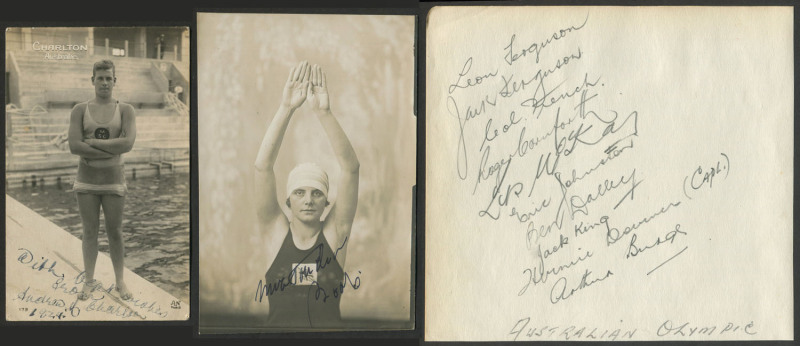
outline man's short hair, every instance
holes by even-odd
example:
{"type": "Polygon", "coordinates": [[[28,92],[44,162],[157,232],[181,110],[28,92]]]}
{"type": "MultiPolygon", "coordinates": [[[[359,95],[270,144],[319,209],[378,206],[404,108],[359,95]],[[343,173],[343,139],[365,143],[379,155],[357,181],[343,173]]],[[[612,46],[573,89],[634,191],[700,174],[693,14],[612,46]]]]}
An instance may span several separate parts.
{"type": "Polygon", "coordinates": [[[96,70],[111,70],[112,72],[112,76],[116,77],[115,76],[115,67],[113,61],[109,60],[100,60],[102,61],[95,62],[93,66],[93,73],[92,77],[94,78],[96,70]]]}

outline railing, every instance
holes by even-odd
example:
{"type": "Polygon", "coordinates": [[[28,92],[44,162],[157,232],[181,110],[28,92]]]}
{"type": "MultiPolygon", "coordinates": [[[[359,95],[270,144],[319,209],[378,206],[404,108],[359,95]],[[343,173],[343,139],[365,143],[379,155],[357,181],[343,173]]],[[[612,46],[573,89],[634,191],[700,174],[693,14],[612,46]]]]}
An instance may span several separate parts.
{"type": "Polygon", "coordinates": [[[26,120],[26,125],[34,132],[38,132],[38,127],[41,123],[41,116],[49,113],[46,109],[39,105],[36,105],[29,110],[17,108],[14,104],[10,104],[6,106],[6,120],[7,118],[6,135],[7,139],[15,140],[14,131],[13,119],[15,115],[19,118],[21,117],[26,120]]]}
{"type": "Polygon", "coordinates": [[[180,100],[185,104],[190,104],[190,89],[189,80],[187,75],[183,73],[182,69],[178,68],[178,63],[170,63],[171,67],[169,73],[169,79],[171,80],[173,91],[179,86],[183,90],[182,95],[178,95],[180,100]]]}
{"type": "MultiPolygon", "coordinates": [[[[173,93],[177,94],[174,89],[178,87],[183,90],[181,95],[177,95],[176,101],[177,101],[182,105],[174,105],[176,110],[183,114],[183,108],[188,104],[189,86],[188,78],[177,68],[175,63],[161,60],[159,61],[152,61],[150,69],[150,73],[153,79],[160,91],[173,93]]],[[[167,105],[171,101],[166,98],[170,96],[165,95],[165,102],[167,105]]],[[[188,115],[188,110],[186,110],[186,114],[188,115]]]]}
{"type": "MultiPolygon", "coordinates": [[[[31,134],[36,134],[40,132],[41,118],[48,113],[46,109],[38,105],[28,110],[20,109],[12,104],[6,105],[6,169],[7,171],[11,162],[10,158],[18,157],[17,152],[24,149],[26,152],[32,150],[37,151],[41,151],[51,145],[61,148],[61,143],[57,136],[46,141],[37,141],[35,136],[26,136],[22,132],[27,128],[31,134]],[[24,124],[14,124],[14,119],[24,119],[24,124]]],[[[43,133],[43,137],[49,134],[43,133]]]]}
{"type": "Polygon", "coordinates": [[[150,70],[150,74],[152,77],[160,92],[165,92],[169,91],[169,80],[164,73],[160,67],[168,65],[172,65],[171,63],[161,62],[151,62],[150,70]]]}
{"type": "Polygon", "coordinates": [[[188,117],[189,115],[189,110],[188,106],[179,99],[175,93],[170,92],[164,93],[164,97],[166,106],[165,108],[177,111],[181,116],[188,117]]]}
{"type": "MultiPolygon", "coordinates": [[[[76,157],[69,153],[67,134],[68,108],[60,107],[49,112],[45,108],[49,102],[60,103],[71,103],[84,101],[89,98],[78,95],[84,92],[92,92],[91,88],[51,87],[59,78],[54,76],[73,78],[73,69],[90,68],[86,60],[77,62],[83,65],[60,69],[57,73],[42,72],[40,67],[38,53],[30,51],[8,51],[7,70],[10,76],[8,84],[17,83],[19,96],[9,95],[14,104],[6,105],[6,181],[17,185],[26,179],[30,182],[33,174],[39,179],[44,178],[50,184],[59,177],[64,184],[74,175],[76,157]],[[52,80],[49,85],[38,85],[42,80],[47,81],[52,80]],[[37,63],[31,64],[29,59],[36,59],[37,63]]],[[[184,133],[188,134],[188,107],[174,94],[169,92],[171,80],[176,85],[187,85],[182,75],[176,72],[174,64],[169,61],[124,57],[119,65],[135,72],[137,82],[146,79],[146,83],[135,82],[140,86],[147,84],[146,89],[126,90],[115,90],[115,94],[119,99],[139,106],[148,105],[169,108],[187,119],[186,123],[180,122],[181,126],[187,126],[184,133]]],[[[139,135],[140,143],[132,152],[126,154],[126,172],[137,170],[141,176],[160,173],[161,168],[156,170],[149,166],[147,143],[159,150],[159,165],[172,171],[188,170],[189,142],[187,137],[183,143],[180,139],[164,142],[163,138],[140,131],[139,135]]],[[[188,96],[189,88],[184,86],[184,96],[188,96]]],[[[15,84],[9,86],[9,92],[14,91],[15,84]]],[[[174,119],[175,115],[163,117],[174,119]]]]}

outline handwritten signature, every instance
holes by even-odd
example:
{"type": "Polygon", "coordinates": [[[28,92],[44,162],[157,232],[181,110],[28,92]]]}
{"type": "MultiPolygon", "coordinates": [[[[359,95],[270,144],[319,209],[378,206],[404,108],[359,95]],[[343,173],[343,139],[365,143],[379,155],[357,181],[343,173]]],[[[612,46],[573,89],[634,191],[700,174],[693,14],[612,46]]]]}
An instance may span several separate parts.
{"type": "MultiPolygon", "coordinates": [[[[264,280],[259,280],[256,290],[254,301],[258,302],[262,302],[265,296],[274,295],[287,289],[285,288],[295,285],[296,281],[294,275],[300,275],[297,270],[308,258],[313,258],[317,266],[317,272],[321,272],[325,268],[333,261],[335,261],[338,254],[347,244],[348,238],[346,236],[341,245],[334,251],[333,256],[324,256],[324,247],[322,243],[310,249],[304,257],[298,261],[286,277],[279,278],[273,282],[264,282],[264,280]]],[[[353,280],[347,272],[344,273],[344,280],[336,287],[331,292],[335,298],[339,298],[346,287],[357,289],[361,286],[360,270],[357,275],[353,280]]],[[[315,290],[314,295],[317,300],[322,299],[325,303],[330,296],[325,289],[319,286],[316,281],[312,281],[310,287],[315,290]]]]}
{"type": "MultiPolygon", "coordinates": [[[[659,254],[671,248],[673,255],[653,271],[687,250],[689,224],[671,219],[680,215],[674,212],[700,194],[716,188],[730,173],[731,158],[723,152],[714,159],[697,165],[683,177],[683,197],[677,185],[665,185],[664,191],[677,194],[648,195],[660,181],[650,176],[654,168],[638,153],[646,135],[639,126],[655,114],[640,113],[636,108],[611,104],[605,95],[614,94],[614,76],[605,76],[586,63],[595,53],[585,47],[584,33],[591,28],[588,14],[583,20],[551,31],[549,35],[532,39],[510,31],[488,61],[481,56],[465,55],[457,73],[449,75],[442,86],[447,92],[439,111],[445,111],[457,122],[452,122],[455,168],[452,179],[470,194],[469,212],[482,222],[499,225],[498,232],[515,231],[514,235],[524,237],[525,257],[530,263],[522,264],[518,297],[548,297],[551,304],[558,304],[584,294],[622,272],[619,267],[629,262],[621,260],[599,268],[595,263],[601,254],[618,251],[628,260],[659,254]],[[549,294],[530,293],[541,289],[549,290],[549,294]]],[[[553,327],[531,329],[529,318],[520,320],[510,334],[515,337],[548,334],[553,327]]],[[[559,326],[558,331],[565,334],[563,339],[580,338],[584,328],[559,326]]]]}
{"type": "Polygon", "coordinates": [[[81,272],[68,280],[67,276],[57,268],[58,261],[41,256],[37,256],[30,250],[26,248],[19,248],[18,263],[22,264],[34,271],[47,274],[56,279],[48,286],[52,293],[41,293],[44,288],[28,286],[17,294],[14,299],[25,304],[20,310],[26,312],[27,316],[42,319],[62,320],[79,317],[83,311],[91,311],[100,312],[120,318],[130,318],[147,319],[149,315],[161,318],[169,316],[166,311],[161,310],[161,305],[155,301],[145,301],[138,297],[121,304],[107,302],[105,298],[113,292],[115,285],[111,284],[107,287],[100,285],[91,291],[88,301],[81,301],[77,299],[77,294],[81,292],[79,286],[85,282],[85,272],[81,272]],[[63,297],[74,297],[70,303],[63,297]]]}

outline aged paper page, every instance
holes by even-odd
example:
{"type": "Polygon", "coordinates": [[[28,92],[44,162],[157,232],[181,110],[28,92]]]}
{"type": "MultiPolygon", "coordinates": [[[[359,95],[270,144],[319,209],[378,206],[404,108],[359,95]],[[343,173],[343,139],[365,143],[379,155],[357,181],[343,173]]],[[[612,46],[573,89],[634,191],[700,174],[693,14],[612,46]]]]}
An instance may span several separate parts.
{"type": "Polygon", "coordinates": [[[793,99],[792,8],[463,7],[432,8],[427,23],[426,206],[425,340],[731,340],[793,339],[792,255],[793,99]]]}

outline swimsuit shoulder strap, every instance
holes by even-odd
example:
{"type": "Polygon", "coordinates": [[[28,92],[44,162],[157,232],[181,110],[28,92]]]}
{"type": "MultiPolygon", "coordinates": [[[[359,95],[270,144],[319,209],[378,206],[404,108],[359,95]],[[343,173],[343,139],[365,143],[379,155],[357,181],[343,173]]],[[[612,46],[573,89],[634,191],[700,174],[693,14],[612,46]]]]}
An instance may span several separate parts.
{"type": "Polygon", "coordinates": [[[90,101],[91,100],[87,100],[86,103],[86,107],[83,116],[83,123],[85,127],[87,125],[85,124],[93,123],[93,119],[91,116],[89,107],[90,101]]]}
{"type": "Polygon", "coordinates": [[[121,120],[121,114],[119,106],[119,100],[117,100],[115,105],[115,109],[113,117],[114,117],[114,119],[120,118],[121,120]]]}

